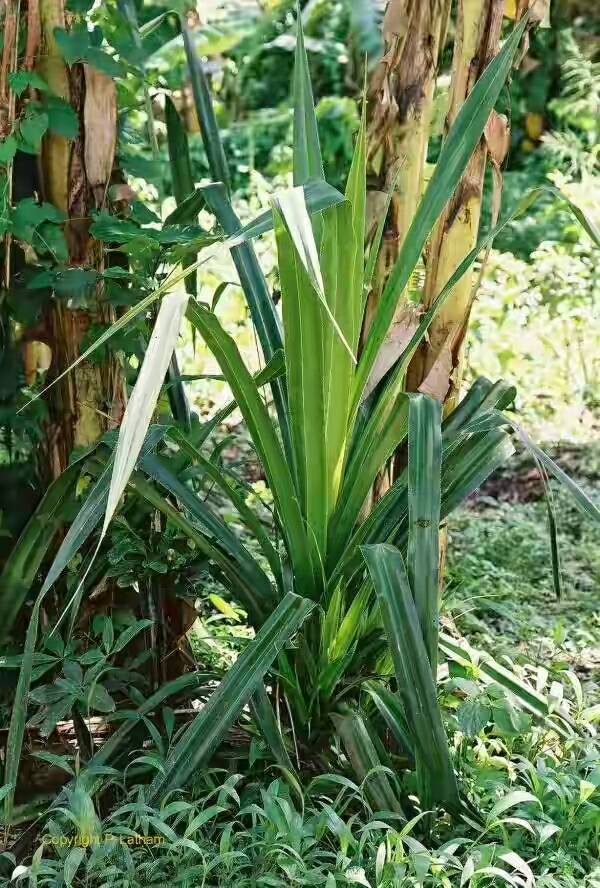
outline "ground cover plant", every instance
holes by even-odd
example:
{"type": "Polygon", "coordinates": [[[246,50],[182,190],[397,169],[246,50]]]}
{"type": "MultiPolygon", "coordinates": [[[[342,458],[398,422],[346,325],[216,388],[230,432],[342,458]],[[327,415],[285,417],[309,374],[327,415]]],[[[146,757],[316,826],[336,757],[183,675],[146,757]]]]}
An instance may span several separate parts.
{"type": "MultiPolygon", "coordinates": [[[[527,645],[514,655],[469,616],[469,587],[479,579],[469,560],[449,562],[447,591],[439,614],[445,544],[439,528],[521,447],[538,473],[548,525],[546,568],[554,597],[565,594],[556,484],[587,528],[600,518],[595,498],[531,440],[513,415],[515,387],[479,376],[457,401],[474,262],[541,194],[538,187],[477,243],[447,215],[449,201],[462,187],[527,31],[540,20],[533,9],[519,18],[459,102],[457,90],[435,168],[383,275],[386,215],[367,233],[369,133],[365,101],[343,192],[326,182],[302,26],[296,31],[293,79],[293,186],[275,190],[269,208],[242,226],[233,209],[228,166],[204,69],[196,49],[189,15],[168,13],[142,30],[134,3],[121,5],[132,45],[110,38],[119,60],[102,48],[102,33],[71,27],[46,32],[70,79],[83,67],[88,98],[93,92],[91,69],[121,64],[139,79],[138,51],[147,34],[166,24],[180,34],[212,182],[197,186],[184,125],[172,97],[164,96],[164,128],[176,207],[164,220],[117,184],[106,202],[90,178],[89,228],[81,236],[87,251],[102,243],[106,252],[75,261],[76,203],[44,222],[68,233],[64,266],[35,261],[37,282],[60,294],[105,287],[118,309],[102,320],[85,307],[88,333],[41,394],[61,391],[83,400],[92,413],[107,416],[95,367],[109,365],[120,428],[108,432],[81,421],[52,440],[54,478],[2,565],[0,608],[6,652],[1,661],[8,690],[3,795],[6,881],[28,884],[221,884],[234,877],[243,884],[548,885],[594,884],[599,839],[597,712],[593,688],[559,658],[559,633],[544,665],[527,645]],[[264,360],[260,371],[250,367],[216,311],[230,281],[219,280],[208,303],[198,296],[198,272],[218,250],[230,251],[264,360]],[[190,410],[176,349],[183,320],[211,353],[233,399],[203,423],[190,410]],[[273,299],[253,246],[263,235],[275,239],[277,294],[273,299]],[[240,445],[217,432],[239,410],[245,435],[243,469],[227,453],[240,445]],[[431,288],[458,245],[463,249],[448,277],[431,288]],[[191,649],[186,636],[201,611],[209,612],[191,649]],[[436,258],[417,300],[424,256],[436,258]],[[452,329],[436,357],[441,316],[452,329]],[[120,342],[133,359],[123,366],[114,350],[120,342]]],[[[563,192],[547,187],[594,249],[600,242],[593,220],[563,192]]],[[[144,86],[145,118],[155,161],[158,157],[152,99],[144,86]]],[[[481,556],[487,580],[503,571],[481,556]]],[[[456,71],[470,55],[457,43],[456,71]]],[[[18,239],[19,210],[5,244],[18,239]]],[[[56,308],[63,321],[73,304],[56,308]]],[[[395,208],[392,184],[385,209],[395,208]]]]}

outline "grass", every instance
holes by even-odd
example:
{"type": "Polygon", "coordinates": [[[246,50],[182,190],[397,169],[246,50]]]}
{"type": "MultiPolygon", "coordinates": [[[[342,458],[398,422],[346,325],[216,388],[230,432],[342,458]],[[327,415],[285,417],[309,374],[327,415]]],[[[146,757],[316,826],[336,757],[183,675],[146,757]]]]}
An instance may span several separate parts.
{"type": "MultiPolygon", "coordinates": [[[[596,702],[599,694],[600,662],[600,532],[592,523],[585,520],[568,499],[558,491],[554,493],[560,545],[563,588],[560,600],[553,591],[546,508],[535,472],[524,459],[511,477],[500,473],[488,487],[453,516],[449,524],[450,541],[447,571],[446,609],[462,632],[477,646],[514,657],[516,652],[520,658],[539,665],[555,664],[553,669],[571,668],[576,671],[591,698],[596,702]]],[[[598,502],[597,480],[600,467],[600,449],[596,444],[569,450],[562,459],[591,498],[598,502]]]]}

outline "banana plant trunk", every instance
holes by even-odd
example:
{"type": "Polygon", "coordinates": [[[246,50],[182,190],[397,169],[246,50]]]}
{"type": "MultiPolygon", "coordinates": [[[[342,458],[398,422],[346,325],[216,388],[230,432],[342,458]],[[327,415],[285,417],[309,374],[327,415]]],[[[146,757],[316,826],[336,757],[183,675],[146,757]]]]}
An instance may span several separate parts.
{"type": "MultiPolygon", "coordinates": [[[[429,307],[462,260],[476,245],[480,223],[483,187],[490,140],[491,158],[495,171],[495,205],[499,195],[499,165],[505,152],[507,130],[505,120],[494,112],[459,184],[436,226],[429,246],[422,302],[425,308],[429,307]]],[[[429,337],[416,354],[408,373],[409,388],[430,394],[443,402],[445,412],[454,408],[458,399],[463,371],[463,348],[477,283],[475,271],[465,274],[433,321],[429,331],[429,337]]],[[[498,50],[505,0],[459,0],[458,7],[449,106],[446,121],[446,131],[450,128],[477,80],[498,50]]]]}
{"type": "MultiPolygon", "coordinates": [[[[406,235],[422,193],[436,79],[450,14],[450,4],[436,0],[389,0],[383,24],[385,52],[371,82],[372,105],[369,150],[371,177],[367,208],[371,234],[386,204],[386,194],[393,190],[370,298],[375,305],[406,235]]],[[[407,373],[407,389],[428,394],[442,401],[444,413],[456,407],[463,370],[463,347],[476,286],[473,273],[466,273],[434,321],[427,338],[416,353],[407,373]]],[[[425,258],[425,277],[421,292],[421,308],[427,309],[464,257],[476,245],[481,215],[481,204],[488,149],[485,135],[480,141],[459,184],[435,228],[425,258]]],[[[457,0],[454,45],[448,108],[444,130],[448,131],[478,78],[498,50],[505,0],[457,0]]],[[[499,169],[506,146],[507,127],[496,114],[493,150],[495,205],[501,184],[499,169]]],[[[371,502],[380,499],[405,463],[404,453],[398,453],[381,472],[373,488],[371,502]]],[[[407,312],[406,294],[400,294],[395,321],[402,337],[402,314],[407,312]]],[[[440,583],[441,587],[447,540],[444,528],[440,536],[440,583]]],[[[389,336],[395,336],[393,324],[389,336]]]]}
{"type": "MultiPolygon", "coordinates": [[[[114,163],[117,133],[117,102],[115,81],[87,64],[77,63],[69,67],[59,53],[54,31],[67,26],[64,0],[39,0],[39,16],[29,16],[29,27],[39,27],[39,69],[54,93],[69,103],[78,116],[79,134],[74,141],[50,132],[44,137],[41,154],[41,181],[43,197],[66,214],[65,232],[69,265],[95,269],[101,273],[104,269],[104,257],[101,244],[91,238],[89,232],[91,212],[105,206],[114,163]]],[[[72,372],[63,377],[48,393],[47,461],[52,477],[57,477],[66,467],[72,449],[92,445],[106,430],[117,427],[124,409],[125,387],[123,370],[114,354],[108,352],[101,361],[84,361],[72,372]]],[[[94,327],[113,322],[113,310],[102,304],[102,283],[85,297],[85,307],[72,308],[61,299],[53,299],[45,314],[46,341],[53,353],[47,381],[52,381],[67,369],[82,352],[86,338],[94,327]]],[[[29,7],[36,4],[38,0],[30,0],[29,7]]]]}
{"type": "MultiPolygon", "coordinates": [[[[365,332],[376,308],[390,271],[394,266],[422,194],[435,86],[440,53],[444,43],[450,11],[450,0],[389,0],[383,23],[384,55],[374,71],[369,86],[370,122],[368,134],[368,167],[366,218],[367,243],[375,237],[382,214],[387,213],[365,317],[365,332]]],[[[380,473],[373,492],[374,499],[378,499],[388,487],[391,479],[391,465],[380,473]]],[[[399,300],[399,305],[390,333],[392,341],[396,324],[402,328],[403,300],[399,300]]]]}

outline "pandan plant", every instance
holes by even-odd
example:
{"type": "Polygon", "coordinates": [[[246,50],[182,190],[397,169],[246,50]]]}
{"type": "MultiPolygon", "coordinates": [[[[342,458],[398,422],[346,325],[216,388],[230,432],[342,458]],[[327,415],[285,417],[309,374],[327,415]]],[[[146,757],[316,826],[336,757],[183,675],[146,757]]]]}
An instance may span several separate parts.
{"type": "MultiPolygon", "coordinates": [[[[105,518],[95,549],[101,564],[103,537],[116,510],[146,503],[191,539],[232,602],[242,606],[256,634],[180,738],[147,792],[151,801],[186,783],[209,759],[246,705],[276,760],[285,768],[311,766],[342,751],[358,778],[365,778],[377,807],[402,813],[402,792],[384,765],[415,766],[422,804],[459,808],[459,791],[436,694],[437,658],[469,656],[439,631],[439,523],[513,452],[510,423],[499,411],[514,399],[514,390],[505,383],[479,380],[444,419],[438,399],[405,390],[407,371],[432,322],[492,235],[466,253],[425,311],[405,323],[402,345],[390,363],[385,346],[398,304],[432,231],[465,171],[508,74],[526,26],[519,23],[473,87],[445,138],[436,168],[412,218],[402,246],[365,331],[365,312],[384,221],[365,257],[366,129],[364,112],[344,195],[325,184],[306,55],[299,28],[294,79],[294,186],[275,195],[269,213],[242,229],[233,211],[225,182],[192,191],[183,201],[205,200],[218,219],[240,276],[267,366],[254,378],[212,308],[175,288],[203,259],[176,272],[118,322],[113,331],[162,297],[155,328],[113,451],[108,443],[87,458],[99,477],[59,550],[34,606],[11,727],[5,783],[15,784],[41,603],[67,562],[105,518]],[[233,395],[232,405],[203,425],[148,428],[184,315],[218,362],[233,395]],[[275,533],[268,533],[228,474],[208,459],[202,448],[213,429],[234,405],[240,410],[273,497],[275,533]],[[261,554],[255,555],[208,504],[186,483],[183,473],[192,465],[212,480],[231,501],[261,554]],[[253,250],[252,238],[274,227],[282,307],[280,319],[253,250]],[[401,445],[406,458],[397,479],[366,516],[363,509],[378,471],[401,445]],[[264,402],[263,386],[271,387],[271,403],[264,402]],[[393,736],[393,759],[383,733],[393,736]]],[[[550,710],[546,699],[489,657],[478,665],[484,677],[505,684],[523,707],[565,733],[571,728],[550,710]]],[[[183,21],[184,34],[206,139],[218,139],[206,83],[183,21]]],[[[88,763],[104,766],[126,741],[132,728],[126,721],[88,763]]],[[[597,510],[571,482],[567,482],[584,511],[598,518],[597,510]]],[[[164,686],[142,709],[146,714],[175,688],[164,686]]],[[[545,454],[535,451],[547,470],[566,480],[545,454]]],[[[69,606],[85,591],[86,572],[69,606]]],[[[170,127],[181,126],[171,108],[170,127]]],[[[220,158],[219,144],[212,144],[212,156],[220,158]]],[[[196,240],[189,250],[208,249],[196,240]]]]}

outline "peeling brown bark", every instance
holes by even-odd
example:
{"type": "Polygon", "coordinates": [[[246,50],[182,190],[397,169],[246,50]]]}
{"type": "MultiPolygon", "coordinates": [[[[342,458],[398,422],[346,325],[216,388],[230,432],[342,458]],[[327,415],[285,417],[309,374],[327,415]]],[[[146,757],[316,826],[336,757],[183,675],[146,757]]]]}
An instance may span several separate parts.
{"type": "MultiPolygon", "coordinates": [[[[433,95],[440,54],[445,39],[451,0],[389,0],[383,24],[385,52],[371,79],[369,97],[371,113],[368,133],[367,182],[367,240],[371,241],[387,202],[387,195],[393,191],[379,252],[372,289],[368,299],[363,334],[367,331],[390,272],[396,261],[421,197],[429,134],[433,95]]],[[[374,484],[373,497],[376,501],[385,493],[391,481],[391,463],[380,475],[374,484]]],[[[399,322],[405,308],[404,300],[400,297],[394,322],[399,322]]]]}
{"type": "MultiPolygon", "coordinates": [[[[476,244],[480,220],[483,185],[488,152],[484,135],[475,150],[454,194],[444,210],[434,230],[428,252],[423,300],[425,307],[429,307],[462,259],[476,244]]],[[[441,309],[430,327],[428,341],[423,343],[412,362],[408,376],[408,389],[417,390],[423,386],[446,404],[449,409],[455,404],[460,387],[462,367],[461,355],[473,297],[473,274],[467,273],[455,289],[451,297],[441,309]]],[[[474,85],[498,50],[505,0],[459,0],[458,5],[450,100],[445,127],[448,132],[474,85]]]]}
{"type": "Polygon", "coordinates": [[[371,115],[368,138],[367,226],[368,238],[372,238],[388,194],[394,189],[382,242],[370,305],[374,308],[400,250],[421,196],[428,140],[433,93],[440,51],[446,30],[449,8],[448,0],[389,0],[383,25],[385,53],[372,77],[369,92],[371,115]]]}

